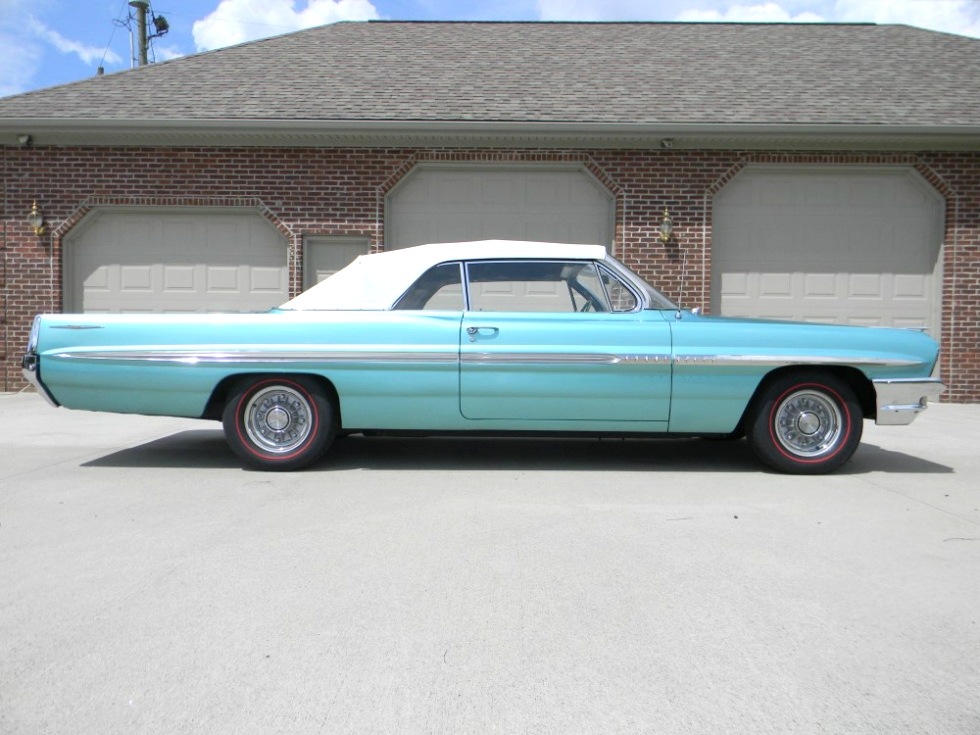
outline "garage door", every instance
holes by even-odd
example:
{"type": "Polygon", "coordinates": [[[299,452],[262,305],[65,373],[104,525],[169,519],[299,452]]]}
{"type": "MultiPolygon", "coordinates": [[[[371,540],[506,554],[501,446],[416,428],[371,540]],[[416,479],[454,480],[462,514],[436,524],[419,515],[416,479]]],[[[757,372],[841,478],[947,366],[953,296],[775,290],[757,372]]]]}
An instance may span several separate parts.
{"type": "Polygon", "coordinates": [[[160,212],[106,210],[90,214],[65,242],[65,309],[73,312],[198,312],[266,310],[288,299],[286,240],[261,216],[253,212],[160,212]]]}
{"type": "Polygon", "coordinates": [[[358,237],[310,236],[304,238],[303,271],[304,290],[313,286],[350,264],[359,256],[370,251],[370,243],[368,238],[358,237]]]}
{"type": "Polygon", "coordinates": [[[937,193],[913,171],[906,169],[789,169],[760,167],[743,171],[715,197],[714,212],[712,311],[720,314],[850,324],[927,328],[938,335],[943,203],[937,193]]]}
{"type": "Polygon", "coordinates": [[[509,167],[434,167],[418,167],[389,195],[387,211],[387,248],[397,248],[432,242],[451,242],[488,239],[527,240],[611,245],[613,236],[614,202],[609,192],[580,167],[565,168],[509,167]]]}

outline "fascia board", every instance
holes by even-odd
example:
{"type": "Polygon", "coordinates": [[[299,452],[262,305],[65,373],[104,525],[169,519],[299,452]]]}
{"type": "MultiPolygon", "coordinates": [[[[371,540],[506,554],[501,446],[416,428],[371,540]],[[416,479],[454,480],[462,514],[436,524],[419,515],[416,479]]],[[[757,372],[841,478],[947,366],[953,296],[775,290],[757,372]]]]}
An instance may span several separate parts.
{"type": "Polygon", "coordinates": [[[980,125],[954,126],[759,124],[666,123],[662,124],[529,123],[465,121],[180,120],[113,120],[26,119],[0,119],[0,145],[18,147],[19,135],[30,134],[33,145],[160,146],[259,146],[282,147],[305,146],[480,146],[618,148],[735,149],[841,149],[980,150],[980,125]]]}

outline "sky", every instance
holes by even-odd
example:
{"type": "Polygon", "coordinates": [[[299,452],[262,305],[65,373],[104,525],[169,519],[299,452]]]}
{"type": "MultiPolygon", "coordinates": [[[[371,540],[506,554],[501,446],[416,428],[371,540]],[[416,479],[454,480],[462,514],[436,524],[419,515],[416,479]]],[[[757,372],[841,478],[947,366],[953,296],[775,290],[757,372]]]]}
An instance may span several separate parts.
{"type": "MultiPolygon", "coordinates": [[[[343,20],[629,21],[780,22],[852,22],[901,23],[980,39],[980,0],[151,0],[151,12],[167,20],[170,32],[152,41],[150,59],[157,62],[343,20]]],[[[0,0],[0,97],[63,84],[94,76],[101,65],[107,74],[127,70],[133,65],[130,28],[137,26],[127,0],[0,0]]]]}

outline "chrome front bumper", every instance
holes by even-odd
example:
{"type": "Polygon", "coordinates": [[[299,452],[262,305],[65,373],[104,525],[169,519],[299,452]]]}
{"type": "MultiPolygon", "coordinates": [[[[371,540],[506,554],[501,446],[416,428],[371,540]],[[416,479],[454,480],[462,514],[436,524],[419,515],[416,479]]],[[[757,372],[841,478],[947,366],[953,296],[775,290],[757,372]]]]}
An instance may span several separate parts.
{"type": "Polygon", "coordinates": [[[877,399],[876,425],[905,425],[911,423],[918,413],[926,409],[928,401],[937,399],[947,387],[937,378],[918,378],[914,379],[882,379],[873,381],[877,399]]]}

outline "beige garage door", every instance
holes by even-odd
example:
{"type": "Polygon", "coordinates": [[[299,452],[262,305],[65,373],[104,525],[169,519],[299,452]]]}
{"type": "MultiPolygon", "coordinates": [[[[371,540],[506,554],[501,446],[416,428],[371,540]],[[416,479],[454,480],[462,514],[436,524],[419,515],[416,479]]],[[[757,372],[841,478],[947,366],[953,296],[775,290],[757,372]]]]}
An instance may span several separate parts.
{"type": "Polygon", "coordinates": [[[432,242],[450,242],[490,239],[504,239],[611,245],[613,236],[614,201],[610,193],[582,168],[432,166],[417,168],[389,194],[387,212],[387,247],[391,249],[432,242]]]}
{"type": "Polygon", "coordinates": [[[105,210],[91,213],[65,242],[65,310],[80,312],[201,312],[266,310],[288,299],[286,240],[260,215],[253,212],[178,212],[105,210]]]}
{"type": "Polygon", "coordinates": [[[304,241],[303,274],[303,289],[308,289],[350,264],[359,256],[369,252],[370,242],[366,237],[307,236],[304,241]]]}
{"type": "Polygon", "coordinates": [[[927,328],[938,335],[943,204],[938,194],[913,171],[905,168],[829,169],[793,169],[758,167],[743,170],[714,199],[712,311],[720,314],[850,324],[927,328]]]}

